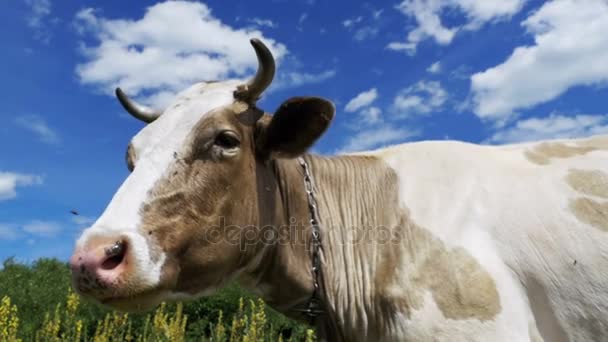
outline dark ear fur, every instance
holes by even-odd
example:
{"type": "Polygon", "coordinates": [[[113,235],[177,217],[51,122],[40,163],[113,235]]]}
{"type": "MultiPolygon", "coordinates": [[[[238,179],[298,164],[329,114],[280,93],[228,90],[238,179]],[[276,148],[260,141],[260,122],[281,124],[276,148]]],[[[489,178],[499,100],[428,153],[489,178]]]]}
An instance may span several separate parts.
{"type": "Polygon", "coordinates": [[[284,102],[277,110],[270,120],[263,118],[258,122],[258,134],[256,142],[256,148],[259,155],[264,159],[273,158],[295,158],[305,153],[326,130],[334,117],[335,107],[330,101],[316,97],[294,97],[284,102]]]}

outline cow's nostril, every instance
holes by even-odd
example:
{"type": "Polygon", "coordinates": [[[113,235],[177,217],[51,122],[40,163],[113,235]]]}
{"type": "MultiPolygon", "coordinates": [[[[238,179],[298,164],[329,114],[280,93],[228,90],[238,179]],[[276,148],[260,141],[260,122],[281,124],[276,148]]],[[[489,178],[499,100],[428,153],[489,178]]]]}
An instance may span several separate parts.
{"type": "Polygon", "coordinates": [[[123,256],[114,256],[107,259],[102,263],[101,268],[104,270],[112,270],[119,266],[122,262],[123,258],[123,256]]]}
{"type": "Polygon", "coordinates": [[[127,246],[126,242],[122,241],[118,241],[113,245],[105,249],[106,259],[102,262],[101,267],[102,270],[112,270],[119,266],[123,261],[127,251],[127,246]]]}

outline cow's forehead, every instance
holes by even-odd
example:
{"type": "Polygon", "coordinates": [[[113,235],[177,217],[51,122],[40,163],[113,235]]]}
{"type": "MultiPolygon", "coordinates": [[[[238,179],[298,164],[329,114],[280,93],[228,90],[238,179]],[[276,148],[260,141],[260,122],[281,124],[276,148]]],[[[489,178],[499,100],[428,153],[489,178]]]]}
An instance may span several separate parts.
{"type": "Polygon", "coordinates": [[[136,149],[140,151],[149,149],[161,143],[165,145],[172,145],[183,139],[192,129],[197,122],[206,114],[213,110],[230,104],[234,101],[233,96],[233,92],[242,81],[221,81],[223,82],[203,83],[198,83],[194,85],[177,95],[174,101],[167,107],[159,118],[145,127],[132,139],[132,143],[136,149]]]}
{"type": "Polygon", "coordinates": [[[87,235],[102,235],[111,234],[113,230],[123,232],[136,232],[140,222],[139,208],[147,201],[149,191],[153,189],[154,185],[164,174],[174,161],[174,154],[182,150],[192,129],[203,116],[214,109],[234,104],[233,92],[241,82],[237,81],[225,81],[210,84],[200,83],[193,86],[178,95],[175,100],[158,119],[148,125],[134,137],[131,143],[136,151],[135,168],[116,193],[104,212],[94,225],[97,229],[91,229],[84,234],[80,241],[87,241],[87,235]]]}

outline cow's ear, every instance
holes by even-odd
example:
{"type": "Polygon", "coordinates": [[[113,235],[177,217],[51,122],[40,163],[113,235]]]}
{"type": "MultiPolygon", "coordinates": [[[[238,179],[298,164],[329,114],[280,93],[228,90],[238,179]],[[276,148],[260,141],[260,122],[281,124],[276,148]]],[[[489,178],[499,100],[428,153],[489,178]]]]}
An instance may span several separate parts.
{"type": "Polygon", "coordinates": [[[264,159],[273,158],[294,158],[304,154],[325,131],[329,126],[334,116],[335,108],[331,102],[325,99],[316,97],[294,97],[284,102],[270,119],[262,118],[259,122],[256,144],[257,153],[264,159]]]}

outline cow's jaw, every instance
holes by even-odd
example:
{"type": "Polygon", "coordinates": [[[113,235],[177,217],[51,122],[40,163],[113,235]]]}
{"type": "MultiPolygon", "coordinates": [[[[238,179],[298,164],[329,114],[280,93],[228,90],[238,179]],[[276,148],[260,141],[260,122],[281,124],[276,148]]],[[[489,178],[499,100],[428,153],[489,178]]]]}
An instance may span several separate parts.
{"type": "Polygon", "coordinates": [[[193,128],[203,115],[213,109],[228,105],[234,101],[232,93],[240,81],[227,81],[210,84],[198,84],[181,93],[174,104],[168,108],[160,118],[146,127],[133,139],[132,143],[137,153],[136,167],[117,192],[100,218],[89,228],[85,230],[76,245],[75,253],[71,260],[74,277],[74,286],[77,291],[102,303],[122,310],[137,311],[149,309],[171,295],[171,284],[176,276],[170,273],[176,271],[165,267],[167,257],[156,241],[143,230],[141,212],[142,206],[149,201],[149,195],[159,180],[163,179],[167,171],[175,162],[193,128]],[[125,248],[124,255],[111,255],[116,242],[125,248]],[[120,265],[115,267],[108,259],[113,256],[120,265]]]}

